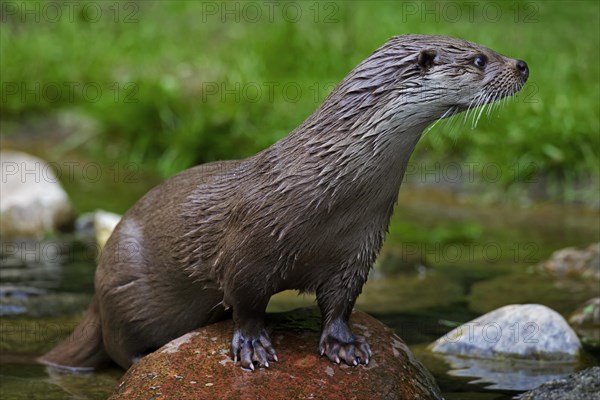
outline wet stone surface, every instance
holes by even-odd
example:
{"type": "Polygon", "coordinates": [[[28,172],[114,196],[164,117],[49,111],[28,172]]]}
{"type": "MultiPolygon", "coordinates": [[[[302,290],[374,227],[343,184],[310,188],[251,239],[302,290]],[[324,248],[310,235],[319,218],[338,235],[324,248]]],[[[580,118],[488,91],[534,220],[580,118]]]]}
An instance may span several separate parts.
{"type": "Polygon", "coordinates": [[[455,329],[436,341],[431,348],[433,352],[483,358],[504,358],[509,357],[522,360],[565,362],[576,362],[581,346],[575,333],[561,315],[546,306],[535,304],[509,305],[484,315],[455,329]]]}
{"type": "Polygon", "coordinates": [[[519,397],[519,400],[596,400],[600,398],[600,367],[594,367],[579,372],[562,379],[555,380],[545,383],[539,387],[526,393],[519,397]]]}
{"type": "Polygon", "coordinates": [[[582,343],[586,346],[593,349],[600,349],[600,296],[589,300],[582,304],[573,312],[569,318],[569,322],[573,327],[581,339],[582,343]]]}
{"type": "Polygon", "coordinates": [[[477,378],[473,381],[487,383],[486,388],[519,391],[532,389],[549,380],[561,378],[575,371],[578,364],[581,344],[577,336],[561,315],[545,306],[536,304],[505,306],[462,325],[440,338],[431,346],[431,350],[445,360],[451,367],[451,375],[477,378]]]}

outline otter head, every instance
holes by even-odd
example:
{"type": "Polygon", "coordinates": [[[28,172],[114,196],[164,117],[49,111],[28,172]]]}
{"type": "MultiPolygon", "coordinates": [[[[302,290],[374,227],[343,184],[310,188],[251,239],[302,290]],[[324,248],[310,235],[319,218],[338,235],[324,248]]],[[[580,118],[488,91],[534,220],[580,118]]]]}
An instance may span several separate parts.
{"type": "Polygon", "coordinates": [[[527,65],[524,61],[503,56],[485,47],[463,40],[439,36],[417,35],[399,36],[398,45],[406,51],[406,47],[413,51],[413,72],[408,79],[418,81],[421,92],[420,99],[443,112],[442,117],[449,116],[461,111],[491,103],[514,94],[520,90],[528,79],[529,71],[527,65]]]}
{"type": "Polygon", "coordinates": [[[334,91],[316,113],[317,118],[308,122],[328,120],[325,125],[333,126],[343,131],[352,131],[359,127],[370,135],[400,131],[420,133],[424,127],[439,119],[451,116],[457,113],[491,103],[516,93],[522,88],[528,77],[528,67],[524,61],[508,58],[482,46],[460,39],[442,36],[424,35],[402,35],[391,39],[355,68],[334,91]]]}
{"type": "MultiPolygon", "coordinates": [[[[442,36],[424,35],[403,35],[392,38],[351,71],[315,112],[296,132],[320,132],[314,137],[317,144],[330,143],[322,137],[334,135],[345,145],[350,145],[352,141],[346,141],[347,133],[364,138],[387,138],[379,141],[374,146],[381,146],[394,138],[414,138],[420,136],[423,130],[434,121],[454,115],[460,112],[488,104],[514,94],[522,88],[528,77],[528,67],[524,61],[508,58],[482,46],[460,39],[442,36]]],[[[474,119],[475,123],[481,115],[482,107],[474,119]]]]}

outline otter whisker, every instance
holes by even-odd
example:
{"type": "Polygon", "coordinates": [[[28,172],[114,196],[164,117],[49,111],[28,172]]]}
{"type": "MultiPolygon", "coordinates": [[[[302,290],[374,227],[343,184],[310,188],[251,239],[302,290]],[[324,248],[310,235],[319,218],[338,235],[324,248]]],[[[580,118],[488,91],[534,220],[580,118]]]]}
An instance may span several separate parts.
{"type": "Polygon", "coordinates": [[[486,94],[485,97],[481,97],[476,106],[479,110],[473,114],[473,116],[472,129],[476,128],[477,125],[482,113],[484,109],[483,105],[485,105],[487,101],[490,96],[490,94],[486,94]]]}
{"type": "Polygon", "coordinates": [[[466,124],[468,120],[469,114],[472,110],[474,108],[476,108],[477,107],[472,105],[478,101],[478,96],[477,96],[473,98],[467,107],[464,118],[464,123],[466,124]]]}
{"type": "Polygon", "coordinates": [[[492,112],[498,105],[499,104],[498,99],[502,99],[503,98],[499,95],[501,94],[496,94],[492,100],[489,107],[488,106],[487,117],[489,119],[492,113],[492,112]]]}
{"type": "MultiPolygon", "coordinates": [[[[460,126],[465,126],[466,122],[464,119],[460,118],[450,118],[447,122],[445,126],[445,128],[448,132],[451,137],[455,137],[458,130],[460,126]]],[[[453,115],[459,114],[460,110],[460,109],[456,108],[453,115]]]]}
{"type": "Polygon", "coordinates": [[[424,133],[423,136],[424,136],[436,126],[439,122],[448,117],[454,115],[455,111],[454,112],[455,108],[456,107],[452,106],[443,113],[434,123],[430,125],[424,133]]]}

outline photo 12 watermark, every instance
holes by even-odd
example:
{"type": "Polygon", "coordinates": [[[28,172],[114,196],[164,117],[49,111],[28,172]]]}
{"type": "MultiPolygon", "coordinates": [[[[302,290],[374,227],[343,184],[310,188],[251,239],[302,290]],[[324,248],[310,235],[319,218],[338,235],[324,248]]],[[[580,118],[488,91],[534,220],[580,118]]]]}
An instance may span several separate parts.
{"type": "Polygon", "coordinates": [[[525,162],[516,162],[512,164],[506,165],[494,162],[472,161],[467,161],[459,162],[451,161],[444,163],[439,162],[411,161],[406,165],[405,180],[410,182],[414,182],[434,184],[446,183],[451,184],[516,182],[533,183],[537,182],[539,175],[542,170],[534,161],[525,162]]]}
{"type": "Polygon", "coordinates": [[[140,3],[135,1],[24,1],[13,1],[9,0],[0,2],[0,22],[5,23],[9,22],[30,23],[71,23],[82,20],[91,23],[107,22],[118,23],[139,23],[140,3]]]}
{"type": "Polygon", "coordinates": [[[2,88],[1,93],[2,102],[17,101],[24,103],[73,103],[81,101],[89,103],[96,103],[102,100],[107,100],[116,103],[138,103],[139,86],[134,82],[111,82],[107,83],[67,81],[61,82],[45,82],[35,81],[29,82],[3,81],[1,85],[2,88]]]}
{"type": "Polygon", "coordinates": [[[203,1],[201,4],[201,14],[200,21],[204,23],[215,21],[223,23],[274,23],[278,22],[297,23],[306,19],[314,23],[336,23],[340,21],[340,6],[335,2],[303,1],[203,1]]]}
{"type": "Polygon", "coordinates": [[[23,183],[55,183],[59,182],[66,183],[71,183],[75,182],[84,183],[96,183],[102,180],[109,180],[115,183],[138,183],[141,179],[140,173],[142,168],[136,163],[132,162],[116,163],[109,165],[105,165],[94,162],[67,161],[53,162],[11,161],[6,160],[1,162],[0,179],[3,184],[10,181],[14,182],[17,181],[23,183]]]}
{"type": "Polygon", "coordinates": [[[523,2],[517,1],[508,2],[502,1],[459,1],[430,2],[424,1],[398,1],[400,21],[404,23],[415,19],[424,23],[456,23],[461,22],[476,23],[480,22],[487,23],[496,23],[510,21],[517,23],[535,23],[539,22],[540,9],[539,3],[528,1],[523,2]]]}
{"type": "Polygon", "coordinates": [[[523,242],[501,243],[490,241],[464,241],[460,243],[425,243],[403,242],[400,247],[403,261],[410,261],[415,259],[428,260],[429,262],[454,264],[468,262],[482,262],[493,263],[506,260],[516,263],[534,264],[540,260],[540,245],[534,242],[523,242]]]}
{"type": "Polygon", "coordinates": [[[333,82],[314,82],[310,84],[302,83],[291,81],[280,82],[276,81],[266,81],[264,82],[203,82],[201,86],[201,101],[205,103],[212,101],[224,103],[226,102],[243,103],[257,103],[261,102],[274,103],[278,102],[297,103],[307,98],[316,104],[320,104],[325,96],[331,92],[337,85],[333,82]]]}
{"type": "Polygon", "coordinates": [[[539,342],[540,329],[538,324],[532,321],[523,323],[517,322],[503,328],[499,323],[495,322],[479,323],[481,322],[473,321],[464,324],[452,331],[442,337],[445,342],[459,342],[471,343],[483,341],[491,344],[495,344],[502,341],[515,344],[520,343],[531,344],[535,344],[539,342]]]}

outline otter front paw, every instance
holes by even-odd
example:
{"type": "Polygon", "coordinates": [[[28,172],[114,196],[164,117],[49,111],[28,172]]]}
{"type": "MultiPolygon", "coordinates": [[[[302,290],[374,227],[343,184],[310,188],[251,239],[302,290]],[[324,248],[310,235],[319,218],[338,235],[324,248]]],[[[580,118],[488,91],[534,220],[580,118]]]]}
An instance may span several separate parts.
{"type": "Polygon", "coordinates": [[[372,354],[370,347],[366,340],[362,337],[354,336],[350,330],[346,322],[341,319],[336,319],[326,324],[323,330],[320,341],[319,349],[321,355],[325,355],[332,361],[339,364],[341,360],[351,366],[355,366],[359,364],[368,364],[370,358],[372,354]]]}
{"type": "Polygon", "coordinates": [[[267,333],[264,329],[257,335],[245,335],[241,329],[235,329],[231,345],[231,351],[235,364],[239,358],[242,368],[250,370],[255,370],[254,363],[257,363],[258,367],[263,368],[269,368],[269,361],[278,361],[275,350],[267,333]]]}
{"type": "Polygon", "coordinates": [[[359,364],[368,364],[372,353],[369,345],[363,337],[356,337],[352,340],[348,342],[339,340],[331,336],[328,335],[320,340],[320,354],[325,355],[332,361],[339,364],[341,360],[351,366],[355,366],[359,364]]]}

